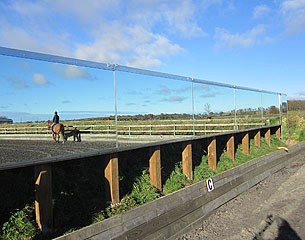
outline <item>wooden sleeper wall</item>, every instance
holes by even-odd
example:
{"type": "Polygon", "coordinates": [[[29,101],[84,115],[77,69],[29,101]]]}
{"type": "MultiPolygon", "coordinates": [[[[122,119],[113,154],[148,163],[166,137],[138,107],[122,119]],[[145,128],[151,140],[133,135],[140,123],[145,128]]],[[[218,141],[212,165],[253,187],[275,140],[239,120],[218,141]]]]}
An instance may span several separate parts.
{"type": "MultiPolygon", "coordinates": [[[[36,198],[35,204],[36,218],[37,224],[45,235],[49,234],[53,228],[53,217],[52,194],[52,165],[50,164],[41,165],[35,166],[36,192],[35,198],[36,198]]],[[[217,167],[217,141],[226,137],[227,140],[226,147],[229,157],[233,162],[235,157],[236,145],[241,144],[236,141],[236,135],[241,135],[241,141],[243,152],[244,154],[249,155],[250,149],[250,131],[254,137],[255,145],[260,146],[260,139],[262,135],[265,139],[270,147],[270,142],[271,128],[265,128],[263,129],[259,129],[227,134],[222,134],[211,136],[204,138],[207,142],[208,166],[215,171],[217,167]]],[[[114,204],[120,202],[119,183],[119,161],[120,155],[118,151],[117,153],[108,154],[108,160],[104,171],[105,177],[109,185],[109,191],[107,194],[110,201],[114,204]]],[[[161,142],[159,146],[145,147],[150,151],[149,164],[150,183],[162,192],[162,178],[161,174],[162,162],[161,142]]],[[[189,180],[193,180],[192,144],[199,139],[193,139],[195,140],[181,141],[182,168],[183,173],[189,180]]],[[[279,138],[281,134],[281,130],[280,125],[272,128],[272,134],[275,134],[279,138]]]]}

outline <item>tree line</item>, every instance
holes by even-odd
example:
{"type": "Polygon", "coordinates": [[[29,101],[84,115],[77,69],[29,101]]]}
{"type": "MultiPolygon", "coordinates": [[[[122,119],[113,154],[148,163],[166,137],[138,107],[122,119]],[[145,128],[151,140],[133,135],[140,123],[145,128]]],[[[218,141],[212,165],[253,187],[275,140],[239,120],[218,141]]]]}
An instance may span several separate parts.
{"type": "Polygon", "coordinates": [[[288,103],[288,107],[289,111],[305,110],[305,100],[288,100],[287,103],[288,103]]]}

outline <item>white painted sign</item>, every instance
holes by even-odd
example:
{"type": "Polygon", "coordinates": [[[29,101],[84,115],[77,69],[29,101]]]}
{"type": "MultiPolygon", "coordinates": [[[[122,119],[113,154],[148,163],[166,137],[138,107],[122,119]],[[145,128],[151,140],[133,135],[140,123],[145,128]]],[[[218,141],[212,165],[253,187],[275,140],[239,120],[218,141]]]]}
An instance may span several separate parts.
{"type": "Polygon", "coordinates": [[[210,192],[214,190],[215,188],[214,189],[214,184],[212,178],[208,178],[206,181],[207,188],[208,192],[210,192]]]}

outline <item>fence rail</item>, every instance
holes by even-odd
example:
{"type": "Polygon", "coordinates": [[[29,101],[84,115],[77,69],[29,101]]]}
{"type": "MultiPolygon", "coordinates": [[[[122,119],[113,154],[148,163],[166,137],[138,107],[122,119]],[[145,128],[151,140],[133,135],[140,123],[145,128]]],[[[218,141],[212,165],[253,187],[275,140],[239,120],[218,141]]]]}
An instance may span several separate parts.
{"type": "MultiPolygon", "coordinates": [[[[264,123],[240,123],[236,124],[232,123],[212,123],[178,124],[138,124],[124,125],[119,123],[117,131],[118,131],[118,135],[199,135],[211,133],[224,132],[252,127],[260,127],[264,126],[264,123]]],[[[91,134],[116,134],[116,129],[115,125],[109,124],[99,125],[78,125],[66,127],[66,132],[73,129],[84,130],[91,134]]],[[[50,130],[45,127],[18,127],[8,127],[0,128],[0,135],[27,134],[50,134],[52,130],[50,130]]]]}

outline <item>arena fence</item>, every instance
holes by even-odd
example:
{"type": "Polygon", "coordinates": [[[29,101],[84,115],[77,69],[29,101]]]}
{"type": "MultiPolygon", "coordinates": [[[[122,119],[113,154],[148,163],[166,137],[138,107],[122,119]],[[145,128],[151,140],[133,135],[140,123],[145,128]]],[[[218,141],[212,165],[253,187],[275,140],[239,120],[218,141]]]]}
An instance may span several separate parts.
{"type": "MultiPolygon", "coordinates": [[[[124,239],[140,239],[153,240],[166,239],[168,240],[181,239],[183,235],[202,226],[202,222],[209,216],[214,213],[216,209],[249,189],[299,158],[304,156],[305,150],[303,142],[290,147],[288,152],[284,151],[278,151],[243,164],[215,176],[211,179],[207,179],[199,182],[168,195],[119,215],[110,218],[75,231],[66,235],[56,238],[56,240],[101,239],[111,239],[115,240],[124,239]]],[[[243,202],[243,204],[251,204],[248,202],[243,202]]]]}
{"type": "MultiPolygon", "coordinates": [[[[270,146],[270,135],[281,136],[282,115],[287,112],[286,94],[215,82],[196,78],[140,69],[113,64],[108,64],[0,47],[1,75],[4,84],[2,89],[13,89],[8,87],[12,85],[16,90],[7,90],[2,96],[13,96],[19,100],[12,104],[13,98],[2,98],[2,109],[9,109],[9,112],[0,111],[0,115],[14,112],[14,122],[45,122],[55,110],[59,111],[62,120],[81,119],[102,119],[110,123],[105,128],[82,129],[93,135],[99,131],[104,135],[109,134],[116,147],[92,152],[65,155],[14,163],[5,163],[0,165],[0,176],[7,185],[1,187],[1,200],[11,207],[1,209],[1,216],[6,216],[14,209],[23,204],[27,199],[14,188],[18,181],[30,182],[28,191],[35,198],[36,221],[45,236],[54,231],[53,187],[54,181],[52,173],[56,167],[68,168],[77,163],[90,164],[92,159],[102,163],[100,170],[103,178],[107,201],[117,204],[121,199],[120,188],[119,168],[124,162],[125,156],[134,157],[133,162],[144,161],[148,164],[151,184],[158,189],[162,188],[161,168],[168,162],[162,156],[162,151],[174,145],[179,147],[179,154],[182,160],[183,173],[188,179],[193,179],[193,158],[195,145],[208,154],[208,166],[215,171],[220,154],[225,148],[233,162],[237,146],[241,143],[244,154],[249,154],[249,142],[252,138],[257,146],[262,136],[270,146]],[[147,143],[123,147],[119,143],[129,137],[137,136],[141,134],[159,136],[158,140],[154,139],[147,143]],[[234,122],[214,125],[208,122],[200,123],[201,118],[216,119],[229,115],[234,122]],[[135,120],[145,118],[145,124],[126,124],[125,119],[135,120]],[[171,120],[165,124],[158,124],[157,130],[151,122],[157,119],[171,120]],[[190,119],[190,123],[173,124],[175,119],[190,119]],[[177,138],[169,140],[165,138],[161,141],[161,136],[172,133],[177,138]],[[275,114],[275,120],[268,118],[267,114],[275,114]],[[39,88],[34,97],[32,88],[39,88]],[[135,153],[141,150],[143,154],[139,157],[135,153]],[[23,176],[23,169],[28,173],[23,176]],[[252,121],[258,117],[259,121],[252,121]],[[245,123],[242,119],[248,119],[245,123]]],[[[1,135],[18,135],[18,130],[9,128],[1,130],[1,135]]],[[[29,131],[35,134],[50,134],[42,128],[34,128],[29,131]]],[[[21,129],[22,134],[28,134],[28,129],[21,129]]],[[[58,206],[64,208],[70,206],[58,206]]]]}
{"type": "MultiPolygon", "coordinates": [[[[131,156],[138,159],[133,159],[133,161],[143,161],[143,158],[147,157],[144,161],[148,163],[151,184],[158,189],[162,191],[162,178],[161,170],[163,165],[167,164],[167,160],[162,157],[162,151],[167,148],[173,145],[179,145],[182,162],[183,173],[188,179],[193,180],[193,153],[195,145],[201,148],[203,152],[207,152],[208,158],[208,165],[212,170],[216,170],[219,156],[225,148],[231,160],[234,161],[237,146],[241,144],[244,154],[248,155],[250,150],[250,139],[254,139],[255,145],[260,146],[261,138],[265,138],[266,142],[271,145],[270,139],[272,134],[280,138],[281,134],[281,126],[277,125],[243,130],[202,136],[194,136],[186,138],[150,143],[134,146],[123,147],[115,149],[106,149],[98,151],[59,157],[58,156],[24,162],[12,163],[7,163],[0,165],[0,175],[3,177],[13,176],[18,169],[33,169],[34,173],[34,177],[33,188],[35,188],[35,199],[36,221],[45,236],[46,236],[54,231],[53,226],[54,222],[53,217],[53,203],[52,192],[53,186],[52,173],[52,169],[58,165],[62,164],[66,167],[78,161],[86,162],[93,158],[99,160],[103,163],[103,167],[102,171],[105,179],[104,187],[108,201],[114,204],[119,203],[121,198],[120,193],[119,166],[123,163],[126,156],[131,156]],[[135,152],[139,150],[146,152],[139,157],[135,152]]],[[[9,192],[5,195],[9,198],[9,192]]],[[[8,211],[13,209],[6,209],[8,211]]]]}
{"type": "MultiPolygon", "coordinates": [[[[171,134],[182,137],[186,134],[198,135],[233,130],[250,129],[256,126],[282,124],[282,115],[287,112],[287,98],[285,94],[276,92],[216,82],[197,78],[141,69],[114,64],[96,62],[8,48],[0,47],[0,60],[2,68],[1,78],[3,82],[4,96],[11,96],[13,91],[14,98],[3,98],[1,103],[8,112],[0,111],[0,115],[7,115],[16,122],[40,122],[51,119],[54,111],[59,111],[61,120],[82,119],[109,119],[108,125],[91,128],[90,133],[112,134],[111,140],[116,142],[116,147],[128,136],[140,134],[162,135],[171,134]],[[157,123],[157,127],[150,122],[164,119],[172,121],[179,119],[189,119],[189,124],[165,126],[157,123]],[[224,117],[231,117],[231,123],[222,122],[219,126],[199,123],[203,119],[220,119],[224,117]],[[136,120],[145,119],[145,123],[141,124],[137,121],[133,124],[125,124],[128,119],[136,120]],[[274,114],[277,118],[269,118],[270,114],[274,114]],[[20,99],[17,103],[14,99],[20,99]]],[[[0,129],[2,135],[13,133],[13,129],[0,129]]],[[[44,129],[31,129],[38,133],[44,129]]]]}

